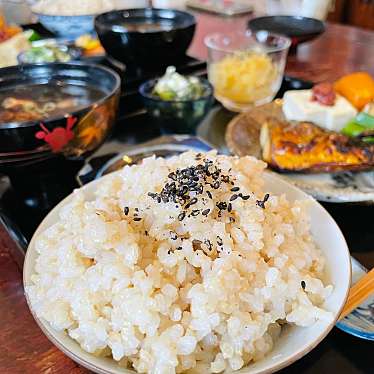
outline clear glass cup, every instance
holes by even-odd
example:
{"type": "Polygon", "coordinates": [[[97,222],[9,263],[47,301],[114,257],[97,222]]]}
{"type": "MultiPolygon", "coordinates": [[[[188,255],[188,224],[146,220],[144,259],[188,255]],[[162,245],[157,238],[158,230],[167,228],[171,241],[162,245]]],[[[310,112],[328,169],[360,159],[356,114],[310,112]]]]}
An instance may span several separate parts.
{"type": "Polygon", "coordinates": [[[244,32],[220,33],[209,35],[205,38],[205,43],[208,49],[208,78],[214,89],[214,95],[227,109],[239,112],[247,110],[254,106],[261,105],[272,101],[281,86],[288,52],[291,42],[290,38],[265,31],[252,32],[248,30],[244,32]]]}

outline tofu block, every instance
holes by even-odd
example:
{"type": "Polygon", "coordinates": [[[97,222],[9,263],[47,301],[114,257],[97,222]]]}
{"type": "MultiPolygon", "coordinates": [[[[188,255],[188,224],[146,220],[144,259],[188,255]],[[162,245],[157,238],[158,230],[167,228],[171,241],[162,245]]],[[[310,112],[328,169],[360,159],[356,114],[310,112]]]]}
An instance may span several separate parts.
{"type": "Polygon", "coordinates": [[[357,114],[357,110],[343,97],[337,94],[334,106],[327,106],[311,100],[312,96],[312,90],[294,90],[285,92],[283,99],[283,113],[288,121],[304,121],[311,122],[325,129],[333,131],[340,132],[345,125],[357,114]]]}

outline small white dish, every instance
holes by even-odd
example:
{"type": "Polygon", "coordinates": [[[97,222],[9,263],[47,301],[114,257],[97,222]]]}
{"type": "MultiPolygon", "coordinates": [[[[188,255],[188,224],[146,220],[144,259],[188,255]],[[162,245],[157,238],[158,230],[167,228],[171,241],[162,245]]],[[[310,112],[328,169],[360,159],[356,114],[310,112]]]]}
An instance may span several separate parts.
{"type": "MultiPolygon", "coordinates": [[[[351,280],[351,267],[350,256],[346,242],[340,230],[333,219],[321,205],[305,193],[273,174],[265,173],[265,191],[277,194],[285,194],[289,200],[305,199],[310,201],[311,230],[316,242],[326,258],[326,281],[334,286],[333,292],[322,307],[331,312],[333,316],[332,321],[317,321],[313,326],[306,328],[288,325],[283,328],[280,338],[276,341],[273,351],[263,359],[240,370],[237,374],[254,374],[274,372],[289,365],[303,356],[317,346],[334,326],[347,298],[351,280]]],[[[81,365],[97,373],[104,374],[133,374],[134,371],[120,367],[114,360],[94,356],[86,352],[72,339],[65,332],[57,332],[44,320],[37,317],[33,310],[26,292],[26,298],[30,309],[37,323],[48,338],[69,357],[81,365]]],[[[71,198],[71,194],[54,208],[43,221],[32,238],[26,254],[24,266],[24,284],[25,290],[31,283],[31,276],[34,272],[34,268],[37,255],[35,248],[35,237],[58,220],[58,212],[71,198]]],[[[101,179],[92,182],[82,187],[88,199],[93,198],[93,194],[101,179]]]]}

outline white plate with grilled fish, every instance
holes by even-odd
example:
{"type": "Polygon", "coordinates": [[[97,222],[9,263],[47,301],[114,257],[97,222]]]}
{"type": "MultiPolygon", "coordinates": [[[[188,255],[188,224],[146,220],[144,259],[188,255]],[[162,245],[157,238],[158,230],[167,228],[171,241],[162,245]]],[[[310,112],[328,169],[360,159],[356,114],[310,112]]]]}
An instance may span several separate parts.
{"type": "Polygon", "coordinates": [[[226,131],[226,139],[227,145],[231,152],[240,156],[251,155],[263,159],[268,162],[269,168],[279,173],[280,176],[297,186],[321,201],[339,203],[374,203],[374,145],[360,144],[341,134],[325,130],[311,123],[303,122],[287,122],[282,111],[282,100],[276,100],[271,103],[255,108],[249,112],[238,115],[229,124],[226,131]]]}

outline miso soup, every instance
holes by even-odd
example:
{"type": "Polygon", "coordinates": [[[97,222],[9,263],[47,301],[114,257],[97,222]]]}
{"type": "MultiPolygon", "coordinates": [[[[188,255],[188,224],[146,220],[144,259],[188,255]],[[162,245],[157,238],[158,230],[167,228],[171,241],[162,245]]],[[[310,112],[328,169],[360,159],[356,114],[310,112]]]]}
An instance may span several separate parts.
{"type": "Polygon", "coordinates": [[[4,89],[0,89],[0,124],[15,122],[40,121],[57,118],[89,106],[93,103],[101,99],[105,96],[105,92],[91,86],[86,86],[62,83],[60,82],[51,82],[44,84],[34,84],[19,86],[8,87],[4,89]]]}

